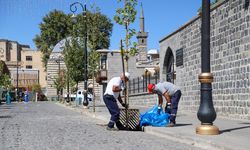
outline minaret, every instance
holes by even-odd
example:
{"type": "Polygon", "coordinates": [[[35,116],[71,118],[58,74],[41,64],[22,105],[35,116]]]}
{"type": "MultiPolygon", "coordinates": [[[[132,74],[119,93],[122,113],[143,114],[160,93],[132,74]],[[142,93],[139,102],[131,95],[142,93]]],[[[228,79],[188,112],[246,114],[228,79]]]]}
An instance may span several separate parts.
{"type": "Polygon", "coordinates": [[[142,4],[141,2],[140,20],[140,30],[137,34],[138,44],[137,46],[138,50],[138,57],[137,61],[147,61],[147,42],[148,32],[146,32],[144,31],[145,27],[144,22],[144,14],[142,4]]]}

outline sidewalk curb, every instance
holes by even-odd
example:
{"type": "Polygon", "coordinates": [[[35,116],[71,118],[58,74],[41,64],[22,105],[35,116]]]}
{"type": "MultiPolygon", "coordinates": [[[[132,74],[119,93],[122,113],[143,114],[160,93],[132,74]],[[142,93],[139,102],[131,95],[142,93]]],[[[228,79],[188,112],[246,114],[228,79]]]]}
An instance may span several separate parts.
{"type": "Polygon", "coordinates": [[[203,139],[198,137],[200,135],[196,135],[198,136],[196,137],[190,137],[182,135],[179,133],[174,133],[170,131],[162,130],[160,129],[166,127],[157,127],[146,126],[148,127],[144,127],[144,132],[150,134],[164,138],[175,141],[179,143],[182,143],[194,146],[200,148],[205,149],[222,150],[234,150],[220,145],[219,145],[209,140],[203,139]]]}
{"type": "MultiPolygon", "coordinates": [[[[218,145],[220,144],[215,143],[208,139],[203,139],[201,136],[203,135],[198,135],[194,137],[189,137],[181,134],[166,130],[162,130],[162,128],[167,128],[165,127],[158,127],[146,126],[148,127],[143,127],[143,129],[142,131],[148,134],[154,135],[160,137],[170,140],[180,143],[186,144],[194,146],[198,148],[204,149],[223,150],[234,150],[230,148],[223,145],[224,146],[218,145]]],[[[93,112],[89,112],[89,109],[85,109],[78,107],[73,107],[69,105],[68,106],[64,104],[60,103],[54,103],[61,106],[72,110],[96,119],[106,122],[108,122],[109,119],[108,118],[101,115],[99,115],[95,113],[93,115],[93,112]]]]}

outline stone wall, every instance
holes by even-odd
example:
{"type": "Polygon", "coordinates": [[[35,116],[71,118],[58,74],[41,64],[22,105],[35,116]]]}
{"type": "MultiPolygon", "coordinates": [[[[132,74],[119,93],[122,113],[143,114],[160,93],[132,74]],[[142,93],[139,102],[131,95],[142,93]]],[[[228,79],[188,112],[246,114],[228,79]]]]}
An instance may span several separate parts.
{"type": "MultiPolygon", "coordinates": [[[[211,39],[210,43],[211,47],[211,71],[214,75],[213,88],[213,102],[218,116],[239,119],[245,119],[250,120],[250,80],[249,82],[250,74],[250,8],[246,9],[244,7],[245,0],[228,0],[215,7],[211,12],[211,39]]],[[[167,36],[160,41],[160,59],[161,79],[166,80],[166,72],[164,64],[167,50],[172,50],[175,60],[176,58],[176,50],[183,48],[183,65],[176,67],[176,79],[175,84],[181,87],[182,93],[183,94],[179,105],[179,108],[186,111],[197,112],[199,107],[200,99],[200,84],[198,80],[198,76],[201,72],[201,31],[200,33],[201,23],[200,16],[198,16],[171,34],[167,36]]]]}
{"type": "Polygon", "coordinates": [[[132,106],[143,106],[149,108],[151,108],[153,105],[158,104],[158,96],[155,94],[142,93],[140,94],[129,95],[129,104],[132,106]]]}

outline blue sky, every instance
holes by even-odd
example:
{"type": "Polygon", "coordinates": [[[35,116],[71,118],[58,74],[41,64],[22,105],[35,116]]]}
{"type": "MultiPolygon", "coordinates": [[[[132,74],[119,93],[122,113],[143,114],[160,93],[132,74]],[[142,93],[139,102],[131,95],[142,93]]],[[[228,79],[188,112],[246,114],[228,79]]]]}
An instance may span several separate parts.
{"type": "MultiPolygon", "coordinates": [[[[19,42],[21,44],[30,45],[32,49],[36,49],[35,45],[32,40],[40,31],[39,27],[39,23],[41,23],[43,17],[51,11],[55,9],[64,11],[66,13],[70,13],[70,4],[76,1],[72,0],[0,0],[0,39],[7,39],[19,42]]],[[[159,49],[159,40],[171,33],[190,20],[197,15],[197,10],[200,8],[202,0],[139,0],[140,3],[142,2],[144,11],[145,23],[145,31],[149,32],[148,43],[148,49],[159,49]]],[[[110,18],[114,24],[113,31],[111,38],[111,42],[110,49],[119,49],[119,42],[124,36],[125,32],[124,27],[119,25],[114,22],[113,17],[117,8],[122,6],[123,3],[117,3],[117,0],[82,0],[81,3],[86,3],[88,9],[90,4],[95,3],[101,10],[101,12],[110,18]]],[[[139,29],[139,18],[140,4],[135,8],[138,10],[136,22],[131,26],[138,31],[139,29]]],[[[77,10],[80,14],[81,9],[77,10]]],[[[135,38],[132,40],[136,40],[135,38]]]]}

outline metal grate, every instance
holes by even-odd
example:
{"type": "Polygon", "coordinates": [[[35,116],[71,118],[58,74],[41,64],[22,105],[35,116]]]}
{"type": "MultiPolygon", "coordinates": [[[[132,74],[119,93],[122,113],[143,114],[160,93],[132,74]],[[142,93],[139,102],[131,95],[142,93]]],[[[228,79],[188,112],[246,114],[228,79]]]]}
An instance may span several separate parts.
{"type": "Polygon", "coordinates": [[[139,109],[127,109],[127,112],[126,109],[121,109],[120,112],[120,121],[124,127],[128,130],[140,130],[140,116],[139,109]],[[128,121],[126,121],[126,111],[128,114],[128,121]]]}

